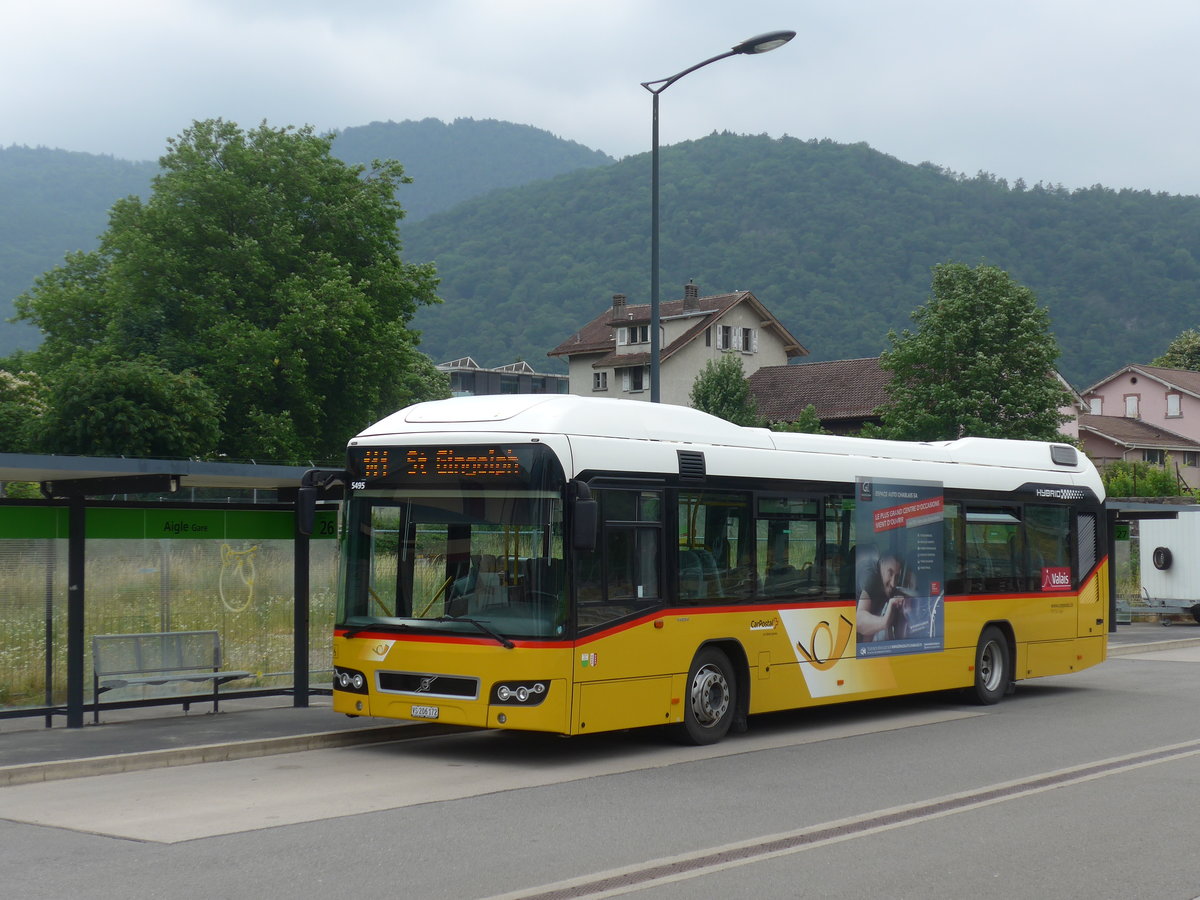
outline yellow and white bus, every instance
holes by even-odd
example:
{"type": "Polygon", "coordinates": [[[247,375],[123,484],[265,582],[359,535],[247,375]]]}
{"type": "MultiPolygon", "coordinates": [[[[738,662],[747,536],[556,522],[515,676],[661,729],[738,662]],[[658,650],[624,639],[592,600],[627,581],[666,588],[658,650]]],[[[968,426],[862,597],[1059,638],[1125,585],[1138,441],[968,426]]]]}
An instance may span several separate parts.
{"type": "Polygon", "coordinates": [[[334,709],[349,714],[576,735],[663,724],[685,741],[708,744],[745,727],[748,715],[822,704],[959,688],[981,703],[996,703],[1017,680],[1074,672],[1106,658],[1108,595],[1103,487],[1092,464],[1070,445],[981,439],[915,444],[742,428],[679,406],[557,395],[464,397],[413,405],[369,427],[351,441],[340,533],[342,571],[334,644],[334,709]]]}

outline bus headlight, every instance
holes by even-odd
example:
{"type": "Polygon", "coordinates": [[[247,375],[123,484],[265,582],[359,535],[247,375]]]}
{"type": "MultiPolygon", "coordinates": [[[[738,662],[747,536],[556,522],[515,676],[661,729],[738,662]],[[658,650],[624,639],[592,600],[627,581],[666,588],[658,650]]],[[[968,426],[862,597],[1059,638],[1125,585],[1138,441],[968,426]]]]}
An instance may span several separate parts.
{"type": "Polygon", "coordinates": [[[334,667],[333,689],[352,693],[367,694],[368,692],[366,679],[363,673],[356,670],[340,667],[334,667]]]}
{"type": "Polygon", "coordinates": [[[547,696],[549,688],[549,681],[524,681],[520,682],[505,682],[494,685],[491,692],[490,702],[494,705],[525,706],[529,707],[540,705],[547,696]]]}

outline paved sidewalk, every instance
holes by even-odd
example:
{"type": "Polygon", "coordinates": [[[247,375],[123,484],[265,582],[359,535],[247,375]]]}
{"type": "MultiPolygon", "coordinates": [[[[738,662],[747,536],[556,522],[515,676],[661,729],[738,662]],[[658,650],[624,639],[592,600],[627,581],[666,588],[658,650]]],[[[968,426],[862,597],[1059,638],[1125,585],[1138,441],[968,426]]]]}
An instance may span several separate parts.
{"type": "Polygon", "coordinates": [[[0,720],[0,786],[252,757],[332,747],[408,739],[448,732],[449,727],[371,718],[351,718],[332,711],[329,697],[312,697],[308,708],[294,708],[290,697],[237,699],[233,694],[223,697],[219,713],[204,712],[204,704],[194,704],[190,713],[168,706],[102,712],[102,724],[75,729],[65,727],[62,717],[55,717],[53,728],[44,728],[44,718],[0,720]]]}
{"type": "MultiPolygon", "coordinates": [[[[205,712],[206,704],[196,703],[187,715],[177,705],[102,712],[102,723],[77,729],[66,728],[62,717],[55,717],[52,728],[44,728],[44,718],[0,719],[0,786],[252,757],[332,747],[410,739],[465,730],[458,727],[369,718],[352,718],[332,712],[330,697],[311,697],[309,708],[294,708],[290,697],[250,698],[238,699],[234,693],[223,697],[220,713],[205,712]]],[[[1152,622],[1121,625],[1109,637],[1109,657],[1115,657],[1200,646],[1200,625],[1182,621],[1167,627],[1152,622]]]]}
{"type": "Polygon", "coordinates": [[[1200,645],[1200,626],[1191,619],[1177,618],[1167,624],[1152,622],[1142,622],[1118,625],[1116,632],[1110,632],[1108,656],[1114,657],[1149,651],[1166,650],[1200,645]]]}

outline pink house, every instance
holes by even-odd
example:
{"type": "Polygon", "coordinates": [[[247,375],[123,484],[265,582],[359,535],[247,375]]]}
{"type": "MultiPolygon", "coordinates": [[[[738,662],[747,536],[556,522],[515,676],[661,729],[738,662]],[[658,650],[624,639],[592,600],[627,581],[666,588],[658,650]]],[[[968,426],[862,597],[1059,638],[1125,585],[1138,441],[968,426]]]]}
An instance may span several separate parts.
{"type": "Polygon", "coordinates": [[[1143,365],[1130,365],[1081,392],[1089,412],[1079,418],[1079,435],[1084,451],[1099,465],[1118,459],[1169,465],[1192,488],[1200,486],[1200,372],[1143,365]]]}

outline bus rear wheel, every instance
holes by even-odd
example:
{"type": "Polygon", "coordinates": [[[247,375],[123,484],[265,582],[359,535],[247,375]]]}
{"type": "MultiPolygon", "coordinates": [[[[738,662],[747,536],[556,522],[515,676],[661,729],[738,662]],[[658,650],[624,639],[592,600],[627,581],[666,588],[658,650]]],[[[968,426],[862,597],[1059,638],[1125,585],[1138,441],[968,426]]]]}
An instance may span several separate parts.
{"type": "Polygon", "coordinates": [[[1000,702],[1012,680],[1012,659],[1008,642],[1002,631],[994,626],[988,626],[982,632],[977,647],[974,672],[975,676],[971,692],[972,700],[981,705],[990,705],[1000,702]]]}
{"type": "Polygon", "coordinates": [[[689,669],[682,725],[675,726],[673,736],[681,743],[700,745],[716,743],[728,734],[736,713],[737,684],[734,670],[727,656],[717,648],[706,648],[697,653],[689,669]]]}

